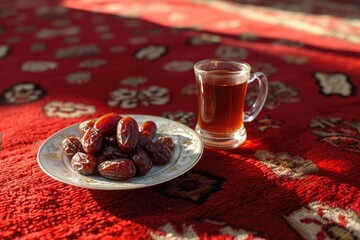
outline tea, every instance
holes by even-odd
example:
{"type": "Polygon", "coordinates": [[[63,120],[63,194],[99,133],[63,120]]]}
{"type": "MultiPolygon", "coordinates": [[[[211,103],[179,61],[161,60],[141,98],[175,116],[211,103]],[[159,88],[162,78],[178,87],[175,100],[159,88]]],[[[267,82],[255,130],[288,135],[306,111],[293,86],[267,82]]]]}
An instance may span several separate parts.
{"type": "Polygon", "coordinates": [[[201,81],[197,78],[198,100],[199,109],[198,114],[198,126],[204,131],[216,133],[231,133],[237,131],[243,127],[244,109],[245,98],[249,75],[244,74],[242,75],[236,74],[232,71],[224,70],[210,70],[207,74],[202,76],[201,81]]]}
{"type": "Polygon", "coordinates": [[[203,141],[204,145],[208,147],[223,148],[234,148],[243,144],[247,137],[247,133],[243,122],[251,122],[259,113],[264,105],[267,96],[268,84],[266,76],[261,72],[256,72],[250,75],[251,66],[245,62],[222,59],[208,59],[195,63],[194,68],[198,93],[198,120],[195,129],[203,141]],[[248,111],[244,111],[246,92],[248,84],[252,84],[255,79],[259,87],[259,92],[254,102],[248,111]]]}

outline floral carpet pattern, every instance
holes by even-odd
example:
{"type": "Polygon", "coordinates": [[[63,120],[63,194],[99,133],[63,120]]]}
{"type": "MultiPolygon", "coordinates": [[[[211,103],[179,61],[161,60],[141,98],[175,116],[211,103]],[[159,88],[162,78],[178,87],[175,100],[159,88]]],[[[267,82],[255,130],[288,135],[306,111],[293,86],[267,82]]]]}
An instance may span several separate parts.
{"type": "MultiPolygon", "coordinates": [[[[157,240],[212,239],[276,240],[280,239],[335,240],[360,239],[360,6],[357,0],[302,1],[298,0],[235,0],[231,1],[209,0],[132,0],[126,1],[104,0],[6,0],[0,2],[0,165],[0,239],[152,239],[157,240]],[[68,185],[51,178],[42,171],[37,162],[38,149],[53,134],[70,125],[111,112],[122,114],[146,114],[164,117],[194,128],[197,120],[197,95],[193,67],[196,62],[208,58],[230,58],[249,62],[253,72],[262,71],[268,76],[269,90],[264,109],[254,121],[246,124],[248,139],[241,147],[229,150],[205,149],[199,162],[186,173],[168,182],[145,188],[121,191],[92,190],[68,185]]],[[[249,86],[246,100],[248,106],[254,101],[257,89],[249,86]]]]}

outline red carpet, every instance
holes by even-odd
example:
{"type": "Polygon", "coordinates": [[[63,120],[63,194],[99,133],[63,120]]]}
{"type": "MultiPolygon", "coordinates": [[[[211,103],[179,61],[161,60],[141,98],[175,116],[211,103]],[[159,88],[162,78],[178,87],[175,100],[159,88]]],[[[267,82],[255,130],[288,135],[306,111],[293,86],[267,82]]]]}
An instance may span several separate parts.
{"type": "MultiPolygon", "coordinates": [[[[360,239],[360,16],[360,5],[356,0],[332,1],[193,1],[98,1],[94,0],[34,1],[0,1],[0,165],[0,239],[258,239],[360,239]],[[253,71],[262,71],[267,74],[269,82],[269,95],[263,111],[253,122],[246,124],[248,139],[243,146],[232,150],[205,149],[200,161],[187,173],[173,180],[152,187],[121,191],[92,190],[68,185],[50,178],[42,171],[37,162],[37,154],[40,146],[53,134],[70,125],[108,113],[157,115],[180,122],[194,129],[197,116],[197,100],[193,64],[199,60],[216,57],[241,59],[251,64],[253,71]]],[[[249,103],[256,89],[249,89],[248,98],[249,103]]]]}

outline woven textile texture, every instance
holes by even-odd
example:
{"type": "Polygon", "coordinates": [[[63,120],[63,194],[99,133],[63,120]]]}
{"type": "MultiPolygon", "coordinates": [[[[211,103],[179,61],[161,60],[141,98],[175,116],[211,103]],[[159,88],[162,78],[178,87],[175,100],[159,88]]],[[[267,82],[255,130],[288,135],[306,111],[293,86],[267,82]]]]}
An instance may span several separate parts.
{"type": "MultiPolygon", "coordinates": [[[[90,0],[3,0],[0,4],[0,239],[196,239],[305,239],[310,240],[345,239],[360,239],[360,12],[360,3],[356,0],[331,1],[269,0],[245,1],[158,0],[104,1],[90,0]],[[253,72],[262,71],[268,76],[269,86],[268,98],[262,111],[254,121],[245,124],[249,138],[241,147],[229,150],[205,149],[199,162],[186,173],[170,181],[144,188],[118,191],[94,190],[65,184],[50,177],[39,167],[37,157],[39,148],[50,136],[71,125],[109,113],[154,115],[173,120],[194,129],[197,119],[197,95],[193,66],[198,61],[210,58],[224,58],[237,59],[250,63],[253,72]]],[[[249,105],[256,94],[256,88],[249,87],[246,101],[249,105]]]]}

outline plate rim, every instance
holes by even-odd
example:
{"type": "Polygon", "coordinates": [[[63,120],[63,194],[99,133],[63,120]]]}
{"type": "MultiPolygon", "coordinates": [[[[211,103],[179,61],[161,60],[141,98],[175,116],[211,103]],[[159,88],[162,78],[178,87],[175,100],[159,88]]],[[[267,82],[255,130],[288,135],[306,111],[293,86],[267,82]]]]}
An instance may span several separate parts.
{"type": "MultiPolygon", "coordinates": [[[[186,125],[176,121],[163,117],[154,115],[140,114],[118,114],[123,117],[128,116],[135,118],[142,118],[157,119],[181,126],[182,128],[196,136],[199,143],[199,151],[198,155],[194,161],[181,171],[169,177],[159,181],[159,180],[149,184],[141,183],[132,184],[128,187],[118,187],[116,186],[112,187],[94,186],[78,183],[58,177],[49,172],[44,165],[43,161],[41,158],[42,153],[45,151],[45,147],[49,144],[50,140],[56,137],[61,133],[80,124],[82,122],[87,120],[87,119],[70,125],[59,130],[54,133],[45,139],[38,149],[37,154],[37,161],[38,165],[44,173],[53,179],[63,183],[81,188],[84,188],[96,190],[127,190],[143,188],[154,186],[163,183],[167,182],[176,178],[184,174],[194,167],[202,157],[204,150],[204,145],[203,141],[196,131],[186,125]]],[[[181,151],[181,149],[178,150],[181,151]]],[[[121,181],[118,182],[121,183],[121,181]]]]}

